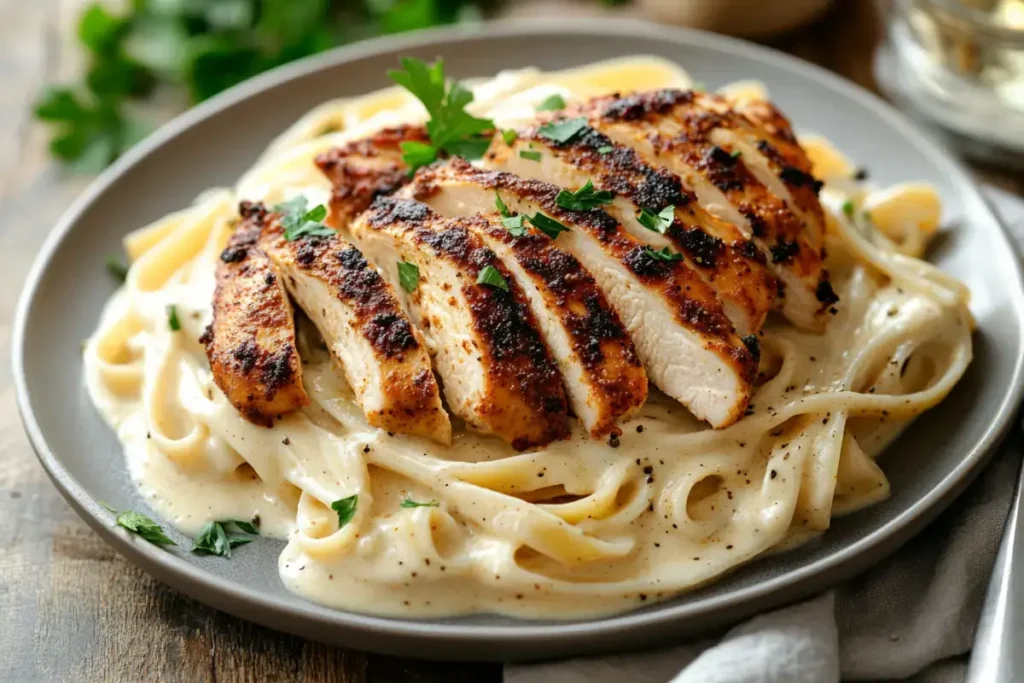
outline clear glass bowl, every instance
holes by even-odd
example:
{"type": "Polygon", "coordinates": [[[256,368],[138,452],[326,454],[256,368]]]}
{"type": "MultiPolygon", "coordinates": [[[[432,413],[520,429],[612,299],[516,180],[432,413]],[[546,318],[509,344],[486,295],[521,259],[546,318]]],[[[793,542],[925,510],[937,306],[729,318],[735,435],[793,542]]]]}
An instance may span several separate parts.
{"type": "Polygon", "coordinates": [[[887,40],[876,55],[875,73],[878,84],[889,97],[913,113],[939,126],[963,152],[977,159],[1024,169],[1024,0],[893,0],[888,9],[887,40]]]}

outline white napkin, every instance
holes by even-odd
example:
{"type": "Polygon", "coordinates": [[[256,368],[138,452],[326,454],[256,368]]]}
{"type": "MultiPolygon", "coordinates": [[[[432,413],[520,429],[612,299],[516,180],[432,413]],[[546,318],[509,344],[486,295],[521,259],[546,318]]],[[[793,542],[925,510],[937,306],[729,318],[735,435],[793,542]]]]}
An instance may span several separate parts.
{"type": "MultiPolygon", "coordinates": [[[[814,599],[756,617],[732,629],[720,641],[702,640],[659,651],[538,664],[506,665],[504,683],[828,683],[843,680],[908,680],[920,683],[947,683],[964,681],[966,661],[1014,489],[1022,450],[1020,434],[1015,430],[1000,453],[958,501],[931,526],[887,560],[857,578],[814,599]]],[[[988,193],[1019,242],[1024,245],[1024,201],[992,188],[988,193]]]]}

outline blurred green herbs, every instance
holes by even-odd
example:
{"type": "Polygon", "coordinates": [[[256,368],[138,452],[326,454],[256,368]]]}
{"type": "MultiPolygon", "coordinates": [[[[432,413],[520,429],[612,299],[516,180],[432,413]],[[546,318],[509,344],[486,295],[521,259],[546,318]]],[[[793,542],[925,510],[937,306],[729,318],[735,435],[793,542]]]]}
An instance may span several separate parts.
{"type": "Polygon", "coordinates": [[[83,82],[73,87],[52,87],[42,94],[35,107],[35,116],[52,127],[51,153],[78,172],[91,173],[101,170],[152,129],[132,108],[156,88],[170,86],[186,90],[192,103],[202,101],[258,73],[332,47],[382,33],[393,33],[479,18],[488,0],[348,0],[131,0],[125,13],[117,13],[101,1],[88,4],[78,24],[77,38],[89,55],[83,82]]]}

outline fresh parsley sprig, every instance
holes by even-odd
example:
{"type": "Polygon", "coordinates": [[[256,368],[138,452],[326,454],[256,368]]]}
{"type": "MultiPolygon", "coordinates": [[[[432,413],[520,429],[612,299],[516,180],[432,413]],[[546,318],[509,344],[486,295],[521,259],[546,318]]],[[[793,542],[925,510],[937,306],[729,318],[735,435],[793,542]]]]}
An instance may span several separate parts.
{"type": "Polygon", "coordinates": [[[489,265],[482,268],[478,275],[477,283],[485,285],[505,291],[509,291],[509,286],[506,280],[499,270],[493,266],[489,265]]]}
{"type": "Polygon", "coordinates": [[[663,234],[670,228],[674,221],[675,217],[675,205],[669,205],[661,209],[657,214],[642,207],[637,217],[638,222],[647,229],[663,234]]]}
{"type": "Polygon", "coordinates": [[[256,539],[249,536],[244,536],[228,532],[235,528],[247,534],[258,535],[258,530],[253,523],[234,520],[216,521],[207,523],[193,540],[192,552],[201,555],[213,555],[230,558],[232,549],[251,542],[256,539]]]}
{"type": "Polygon", "coordinates": [[[115,523],[151,543],[160,546],[172,546],[177,544],[164,533],[162,526],[147,516],[137,512],[129,510],[119,512],[105,503],[105,508],[116,514],[115,523]]]}
{"type": "Polygon", "coordinates": [[[401,142],[403,160],[412,172],[421,166],[431,163],[443,154],[459,155],[471,160],[480,158],[490,144],[490,137],[486,134],[495,129],[493,121],[474,116],[466,111],[466,107],[473,101],[473,92],[458,82],[448,83],[445,76],[443,60],[439,59],[430,64],[416,58],[402,58],[402,69],[389,71],[388,75],[397,84],[407,90],[423,104],[430,117],[426,125],[430,144],[412,141],[401,142]]]}
{"type": "Polygon", "coordinates": [[[292,199],[274,206],[273,210],[281,215],[280,221],[284,231],[284,236],[287,241],[294,241],[304,237],[328,237],[336,234],[335,230],[322,224],[327,215],[327,208],[323,205],[317,205],[311,209],[307,209],[308,201],[304,195],[298,195],[292,199]]]}
{"type": "Polygon", "coordinates": [[[568,232],[570,229],[558,221],[542,213],[538,212],[531,216],[527,216],[528,221],[554,241],[562,232],[568,232]]]}
{"type": "Polygon", "coordinates": [[[680,261],[684,258],[682,254],[673,252],[667,246],[662,248],[661,250],[655,250],[649,246],[645,246],[643,252],[646,256],[656,261],[671,262],[680,261]]]}
{"type": "Polygon", "coordinates": [[[358,504],[358,494],[357,494],[333,501],[330,508],[337,513],[339,522],[339,529],[343,528],[353,519],[356,513],[358,504]]]}
{"type": "Polygon", "coordinates": [[[398,274],[401,287],[407,292],[411,293],[417,289],[419,283],[420,275],[419,267],[412,263],[402,261],[398,261],[397,266],[398,274]]]}
{"type": "Polygon", "coordinates": [[[428,502],[417,502],[407,497],[401,502],[400,507],[405,508],[432,507],[439,507],[440,503],[435,500],[428,502]]]}
{"type": "Polygon", "coordinates": [[[524,223],[524,216],[520,214],[513,214],[496,190],[495,193],[495,201],[496,207],[501,217],[502,224],[513,236],[520,237],[528,233],[524,223]]]}

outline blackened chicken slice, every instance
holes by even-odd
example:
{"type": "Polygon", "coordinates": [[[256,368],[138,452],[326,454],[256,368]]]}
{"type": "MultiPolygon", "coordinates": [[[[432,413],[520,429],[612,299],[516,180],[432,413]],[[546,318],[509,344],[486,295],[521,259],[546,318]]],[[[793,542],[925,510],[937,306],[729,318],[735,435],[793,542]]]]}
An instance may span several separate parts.
{"type": "Polygon", "coordinates": [[[808,174],[795,167],[775,168],[761,150],[767,133],[760,136],[755,121],[733,111],[724,103],[692,91],[664,90],[631,95],[597,98],[559,116],[585,116],[590,125],[617,143],[634,149],[651,165],[664,167],[682,178],[706,210],[735,225],[758,246],[782,286],[782,310],[789,320],[801,328],[817,331],[823,330],[829,308],[837,301],[823,264],[824,227],[816,194],[821,185],[808,174]]]}
{"type": "Polygon", "coordinates": [[[567,403],[559,373],[545,345],[521,288],[494,252],[485,245],[466,224],[487,219],[446,220],[418,201],[383,196],[349,227],[355,239],[381,267],[397,268],[399,262],[416,266],[418,277],[407,297],[412,318],[433,341],[436,368],[450,409],[473,429],[498,436],[520,451],[568,437],[567,403]]]}
{"type": "Polygon", "coordinates": [[[287,240],[277,215],[271,213],[259,243],[278,268],[287,289],[319,330],[333,356],[338,362],[369,424],[386,431],[424,437],[446,444],[451,440],[451,424],[442,404],[427,350],[421,335],[411,324],[391,287],[356,248],[337,235],[323,237],[307,236],[291,241],[287,240]]]}
{"type": "Polygon", "coordinates": [[[483,170],[463,165],[457,175],[434,179],[435,190],[423,198],[433,209],[447,216],[475,216],[485,207],[493,204],[496,190],[511,211],[531,217],[531,221],[547,225],[557,246],[570,252],[590,272],[629,332],[650,380],[660,389],[686,406],[693,414],[717,428],[728,426],[744,415],[757,367],[757,338],[738,336],[714,293],[697,273],[672,252],[656,252],[629,234],[618,222],[602,210],[569,211],[558,206],[556,198],[561,188],[541,181],[525,180],[509,173],[483,170]],[[547,221],[555,221],[568,230],[557,233],[547,221]]]}
{"type": "Polygon", "coordinates": [[[728,316],[741,335],[755,334],[761,329],[778,293],[777,281],[768,269],[760,251],[738,228],[706,211],[676,175],[667,169],[648,165],[633,148],[617,144],[588,125],[567,141],[555,141],[544,135],[540,126],[530,126],[518,131],[518,137],[509,144],[497,137],[485,158],[485,166],[512,172],[522,177],[550,182],[568,190],[578,191],[590,181],[596,190],[610,193],[613,197],[604,209],[624,226],[632,236],[659,250],[667,246],[684,255],[688,264],[715,290],[728,316]],[[669,225],[658,215],[667,210],[669,215],[669,225]]]}
{"type": "Polygon", "coordinates": [[[329,222],[331,226],[344,231],[357,216],[368,208],[377,197],[391,194],[410,180],[408,169],[402,160],[401,142],[429,142],[426,130],[420,125],[405,125],[379,131],[368,137],[353,141],[319,155],[314,162],[332,183],[329,222]]]}
{"type": "Polygon", "coordinates": [[[267,214],[261,206],[242,202],[240,209],[241,220],[220,257],[216,272],[216,287],[213,300],[213,320],[201,339],[205,346],[214,381],[235,407],[247,420],[262,426],[271,426],[275,417],[297,410],[310,402],[302,384],[302,370],[297,350],[293,314],[287,293],[270,259],[257,245],[267,214]]]}
{"type": "MultiPolygon", "coordinates": [[[[640,408],[647,397],[647,377],[629,335],[591,274],[568,252],[521,218],[505,217],[512,230],[502,222],[495,195],[488,204],[475,207],[482,219],[460,221],[500,258],[523,292],[562,376],[572,410],[593,437],[622,432],[614,425],[640,408]]],[[[433,194],[448,192],[444,185],[446,179],[456,179],[473,170],[467,162],[457,158],[445,165],[420,169],[415,180],[399,194],[439,204],[433,194]]]]}

